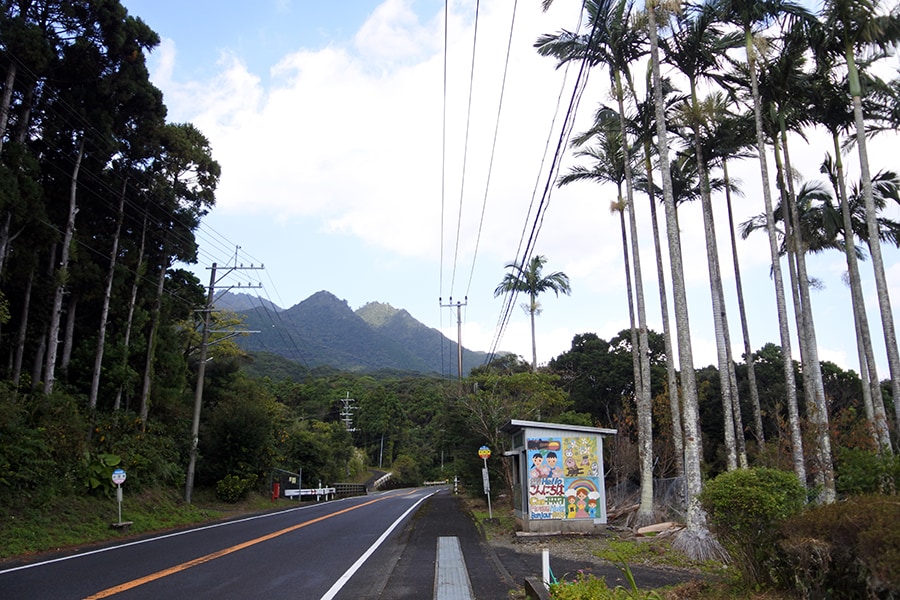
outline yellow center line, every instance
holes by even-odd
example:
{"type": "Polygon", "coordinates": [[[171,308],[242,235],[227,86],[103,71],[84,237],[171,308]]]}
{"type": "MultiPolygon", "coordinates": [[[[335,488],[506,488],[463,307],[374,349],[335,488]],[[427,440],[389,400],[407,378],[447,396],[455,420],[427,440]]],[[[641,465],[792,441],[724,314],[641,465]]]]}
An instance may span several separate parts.
{"type": "Polygon", "coordinates": [[[106,589],[85,598],[87,600],[106,598],[188,569],[252,546],[272,539],[318,522],[355,510],[385,499],[386,495],[355,506],[350,507],[262,536],[194,559],[137,579],[106,589]]]}

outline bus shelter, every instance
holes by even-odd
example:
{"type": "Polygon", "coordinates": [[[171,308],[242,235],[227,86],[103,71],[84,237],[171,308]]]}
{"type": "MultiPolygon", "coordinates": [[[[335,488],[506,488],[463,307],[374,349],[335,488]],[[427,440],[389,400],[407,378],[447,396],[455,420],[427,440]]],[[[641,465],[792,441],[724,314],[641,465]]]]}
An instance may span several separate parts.
{"type": "Polygon", "coordinates": [[[605,527],[607,520],[603,454],[603,437],[616,434],[618,430],[581,426],[518,420],[511,420],[500,429],[512,437],[512,449],[504,454],[512,461],[513,483],[513,497],[517,528],[525,532],[548,533],[561,533],[572,532],[589,533],[605,527]]]}

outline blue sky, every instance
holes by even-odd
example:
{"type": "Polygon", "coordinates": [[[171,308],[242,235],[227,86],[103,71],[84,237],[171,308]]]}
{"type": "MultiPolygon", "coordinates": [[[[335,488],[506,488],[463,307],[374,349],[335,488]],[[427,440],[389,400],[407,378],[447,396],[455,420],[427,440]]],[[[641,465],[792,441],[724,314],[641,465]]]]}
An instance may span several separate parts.
{"type": "MultiPolygon", "coordinates": [[[[237,272],[222,284],[262,282],[261,296],[288,308],[320,290],[330,291],[355,309],[370,301],[388,302],[456,339],[456,315],[439,304],[469,298],[463,313],[463,345],[476,350],[490,350],[503,305],[493,294],[531,221],[529,204],[546,183],[545,146],[557,144],[559,121],[553,121],[560,95],[570,96],[572,76],[536,54],[531,45],[539,34],[577,28],[579,2],[558,0],[548,13],[541,13],[538,0],[518,1],[502,105],[500,95],[514,3],[507,0],[481,0],[474,72],[471,76],[475,1],[450,2],[447,48],[446,147],[443,142],[444,3],[437,0],[260,0],[251,4],[236,0],[123,0],[130,13],[145,20],[163,39],[149,60],[153,82],[164,92],[171,122],[194,122],[207,136],[223,171],[215,208],[200,229],[201,261],[194,269],[206,283],[210,263],[233,264],[237,245],[239,263],[265,263],[265,271],[237,272]],[[472,76],[471,117],[466,119],[472,76]]],[[[553,191],[535,248],[549,259],[545,270],[566,272],[573,283],[571,297],[544,296],[537,324],[538,361],[544,363],[569,348],[573,335],[591,331],[607,339],[629,326],[618,218],[608,211],[616,190],[591,184],[575,184],[553,191]]],[[[840,254],[810,258],[809,271],[825,286],[812,296],[821,358],[857,370],[848,288],[840,281],[846,267],[840,254]]],[[[696,367],[716,363],[702,222],[698,207],[684,207],[681,220],[696,367]]],[[[768,245],[763,233],[739,244],[753,349],[778,339],[773,287],[768,277],[768,245]]],[[[662,331],[653,250],[645,198],[636,199],[649,326],[662,331]]],[[[735,208],[738,222],[763,211],[757,165],[733,165],[746,193],[735,208]]],[[[606,73],[594,72],[584,93],[574,131],[584,131],[598,102],[610,102],[606,73]]],[[[498,347],[531,358],[527,315],[516,306],[498,347]]],[[[813,134],[809,142],[795,141],[794,160],[805,177],[816,178],[827,140],[813,134]]],[[[729,257],[721,258],[733,341],[740,356],[741,338],[729,257]]],[[[877,355],[883,345],[869,262],[862,266],[877,355]]],[[[885,250],[895,305],[900,264],[896,250],[885,250]]],[[[723,203],[716,202],[719,246],[727,250],[723,203]]],[[[875,141],[874,157],[890,158],[894,138],[875,141]]],[[[562,162],[563,172],[577,163],[568,152],[562,162]]],[[[859,177],[851,155],[850,178],[859,177]]],[[[889,376],[882,358],[878,375],[889,376]]]]}

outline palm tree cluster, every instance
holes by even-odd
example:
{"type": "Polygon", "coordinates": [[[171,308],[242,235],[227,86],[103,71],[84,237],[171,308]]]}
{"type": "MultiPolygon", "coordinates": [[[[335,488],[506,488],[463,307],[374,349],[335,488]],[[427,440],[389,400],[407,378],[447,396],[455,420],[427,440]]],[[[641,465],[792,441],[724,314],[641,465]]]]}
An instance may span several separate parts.
{"type": "Polygon", "coordinates": [[[56,389],[83,396],[90,411],[132,408],[146,424],[151,400],[166,395],[160,388],[183,389],[197,309],[205,305],[203,285],[190,273],[169,268],[177,262],[196,263],[198,247],[193,233],[214,202],[220,169],[203,134],[192,125],[167,123],[162,93],[150,83],[144,56],[159,43],[158,35],[116,1],[7,0],[0,15],[0,255],[0,296],[4,377],[16,389],[52,394],[56,389]]]}
{"type": "Polygon", "coordinates": [[[668,393],[686,487],[686,529],[679,543],[694,556],[714,556],[719,550],[706,534],[705,517],[697,499],[701,489],[699,415],[677,207],[685,202],[699,200],[703,222],[729,470],[749,466],[723,282],[713,200],[724,199],[751,401],[750,430],[760,448],[765,443],[737,253],[738,238],[731,203],[738,188],[728,169],[737,160],[758,161],[763,203],[761,214],[741,226],[741,235],[764,229],[768,237],[785,381],[784,408],[789,425],[793,468],[800,481],[815,490],[821,503],[835,500],[835,482],[829,426],[829,408],[823,385],[809,289],[816,283],[807,271],[806,254],[834,248],[846,254],[859,352],[865,411],[874,447],[892,454],[890,431],[863,300],[858,259],[870,255],[890,368],[892,398],[900,398],[900,363],[880,244],[897,244],[897,225],[879,214],[889,201],[899,201],[900,178],[890,171],[871,174],[866,143],[873,134],[898,128],[900,78],[889,82],[879,77],[879,66],[900,38],[900,8],[883,6],[879,0],[825,0],[818,15],[792,0],[648,0],[640,7],[631,0],[585,0],[586,33],[562,31],[541,36],[534,44],[538,52],[560,62],[579,61],[608,74],[614,106],[600,106],[591,129],[571,139],[576,158],[583,161],[559,179],[559,186],[581,181],[616,184],[613,208],[620,216],[632,337],[642,485],[639,521],[652,519],[652,421],[646,321],[636,213],[638,194],[648,197],[668,367],[668,393]],[[829,132],[834,153],[822,158],[829,185],[797,184],[790,146],[814,127],[829,132]],[[858,160],[861,183],[848,191],[843,160],[852,156],[858,160]],[[799,345],[802,380],[797,386],[791,348],[792,325],[799,345]],[[661,241],[655,209],[661,199],[667,238],[661,241]],[[808,431],[802,431],[797,387],[802,391],[808,431]],[[674,303],[674,331],[670,324],[666,291],[671,286],[674,303]],[[795,319],[791,324],[786,304],[791,300],[795,319]],[[646,79],[633,76],[646,68],[646,79]]]}

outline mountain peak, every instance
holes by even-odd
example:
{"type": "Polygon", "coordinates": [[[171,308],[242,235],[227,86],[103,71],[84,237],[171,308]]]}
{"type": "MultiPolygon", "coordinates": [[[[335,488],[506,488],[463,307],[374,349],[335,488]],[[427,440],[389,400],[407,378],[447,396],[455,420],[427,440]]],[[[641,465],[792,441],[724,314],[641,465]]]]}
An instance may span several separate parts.
{"type": "Polygon", "coordinates": [[[402,310],[394,308],[390,304],[373,301],[366,304],[354,312],[372,327],[378,328],[382,327],[395,318],[398,314],[407,312],[402,310]]]}

